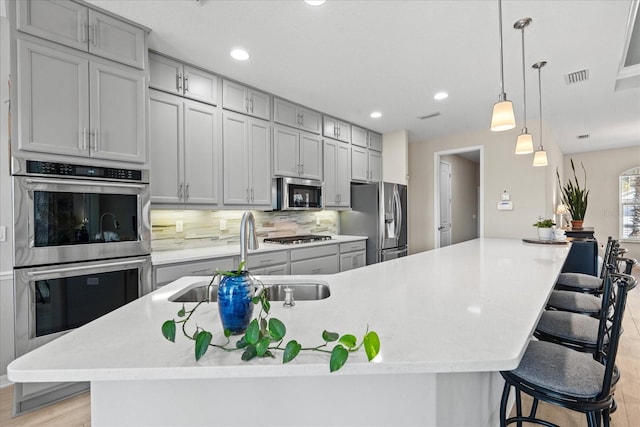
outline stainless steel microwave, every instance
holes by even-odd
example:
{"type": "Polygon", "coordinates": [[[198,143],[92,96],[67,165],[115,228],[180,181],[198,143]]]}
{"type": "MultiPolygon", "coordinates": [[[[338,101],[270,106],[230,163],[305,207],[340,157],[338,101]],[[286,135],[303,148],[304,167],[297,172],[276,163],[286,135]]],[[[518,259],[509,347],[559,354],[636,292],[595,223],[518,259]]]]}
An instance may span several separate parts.
{"type": "Polygon", "coordinates": [[[323,191],[323,183],[322,181],[293,178],[276,178],[273,180],[272,193],[272,206],[274,210],[320,210],[324,208],[323,191]]]}

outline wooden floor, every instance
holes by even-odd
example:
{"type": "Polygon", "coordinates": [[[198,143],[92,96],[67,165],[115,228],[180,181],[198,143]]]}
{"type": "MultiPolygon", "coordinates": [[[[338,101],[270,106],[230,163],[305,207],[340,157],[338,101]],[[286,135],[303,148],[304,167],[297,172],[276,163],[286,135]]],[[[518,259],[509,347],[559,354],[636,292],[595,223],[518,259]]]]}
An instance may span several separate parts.
{"type": "MultiPolygon", "coordinates": [[[[612,427],[636,427],[640,425],[640,380],[640,287],[630,292],[624,320],[624,330],[618,355],[618,366],[622,374],[615,393],[618,409],[612,416],[612,427]]],[[[15,426],[43,426],[78,427],[91,425],[90,402],[90,393],[88,392],[40,410],[12,418],[12,409],[13,387],[9,386],[0,389],[0,426],[4,427],[15,426]]],[[[541,403],[538,412],[540,417],[555,423],[563,427],[586,426],[586,420],[583,415],[564,409],[541,403]]],[[[640,280],[640,268],[634,271],[634,276],[640,280]]],[[[529,403],[525,401],[525,409],[529,403]]]]}

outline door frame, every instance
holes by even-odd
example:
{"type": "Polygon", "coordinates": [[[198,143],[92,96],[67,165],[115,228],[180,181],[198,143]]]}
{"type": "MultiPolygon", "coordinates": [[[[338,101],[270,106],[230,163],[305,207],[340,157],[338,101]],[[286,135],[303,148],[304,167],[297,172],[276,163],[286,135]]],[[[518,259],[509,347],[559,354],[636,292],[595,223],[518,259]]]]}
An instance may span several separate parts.
{"type": "Polygon", "coordinates": [[[434,237],[434,248],[440,248],[440,233],[438,233],[440,205],[439,189],[440,187],[439,166],[442,156],[465,153],[475,151],[479,151],[480,156],[479,167],[480,181],[479,190],[478,223],[478,237],[484,237],[484,189],[485,185],[484,178],[484,145],[471,146],[434,152],[434,181],[433,194],[434,206],[432,226],[434,237]]]}

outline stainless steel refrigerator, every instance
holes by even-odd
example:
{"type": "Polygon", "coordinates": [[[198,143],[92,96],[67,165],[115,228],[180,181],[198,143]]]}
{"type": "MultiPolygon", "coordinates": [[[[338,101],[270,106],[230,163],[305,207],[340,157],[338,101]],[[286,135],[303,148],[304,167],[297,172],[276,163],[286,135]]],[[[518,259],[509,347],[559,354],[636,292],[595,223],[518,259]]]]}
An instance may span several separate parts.
{"type": "Polygon", "coordinates": [[[351,211],[343,211],[340,215],[340,229],[342,234],[367,236],[367,265],[400,257],[407,256],[407,187],[400,184],[381,182],[368,184],[351,184],[351,211]]]}

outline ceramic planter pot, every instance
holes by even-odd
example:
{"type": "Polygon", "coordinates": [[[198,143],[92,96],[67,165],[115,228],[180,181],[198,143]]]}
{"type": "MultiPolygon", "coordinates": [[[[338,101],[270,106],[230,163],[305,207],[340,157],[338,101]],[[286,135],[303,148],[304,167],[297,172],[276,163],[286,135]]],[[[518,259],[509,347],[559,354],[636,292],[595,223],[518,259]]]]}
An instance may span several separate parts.
{"type": "Polygon", "coordinates": [[[552,228],[544,228],[538,227],[538,236],[540,240],[551,240],[553,239],[554,231],[552,228]]]}
{"type": "Polygon", "coordinates": [[[583,220],[571,220],[572,228],[572,229],[577,230],[581,230],[583,227],[583,220]]]}
{"type": "Polygon", "coordinates": [[[253,294],[253,282],[248,272],[244,272],[239,276],[223,276],[218,287],[218,305],[219,313],[224,329],[230,330],[232,334],[240,334],[244,332],[248,326],[252,318],[253,306],[252,300],[253,294]]]}

